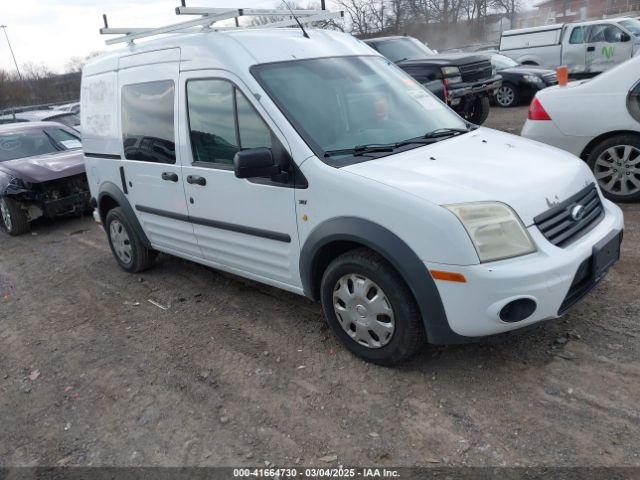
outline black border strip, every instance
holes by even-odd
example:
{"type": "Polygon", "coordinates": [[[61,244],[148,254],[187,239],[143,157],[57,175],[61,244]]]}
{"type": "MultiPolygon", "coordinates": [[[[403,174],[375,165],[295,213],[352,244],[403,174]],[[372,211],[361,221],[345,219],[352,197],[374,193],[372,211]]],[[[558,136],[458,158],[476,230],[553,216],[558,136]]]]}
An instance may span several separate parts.
{"type": "Polygon", "coordinates": [[[128,194],[127,182],[126,181],[124,167],[120,165],[119,169],[123,192],[126,194],[128,194]]]}
{"type": "Polygon", "coordinates": [[[84,156],[89,157],[95,158],[110,159],[118,160],[121,159],[121,156],[117,154],[106,154],[102,153],[84,152],[84,156]]]}
{"type": "Polygon", "coordinates": [[[249,235],[265,238],[286,243],[291,243],[291,237],[287,234],[245,226],[190,216],[173,212],[166,211],[140,205],[134,206],[138,211],[151,214],[156,215],[205,226],[227,230],[249,235]]]}

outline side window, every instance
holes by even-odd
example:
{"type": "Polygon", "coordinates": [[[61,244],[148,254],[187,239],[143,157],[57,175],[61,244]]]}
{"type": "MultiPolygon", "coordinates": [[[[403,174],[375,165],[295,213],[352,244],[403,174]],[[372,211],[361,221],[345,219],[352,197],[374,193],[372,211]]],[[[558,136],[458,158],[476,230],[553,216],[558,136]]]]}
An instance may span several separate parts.
{"type": "Polygon", "coordinates": [[[606,41],[605,38],[605,31],[608,26],[606,25],[594,25],[589,28],[588,42],[591,43],[598,42],[602,42],[606,41]]]}
{"type": "Polygon", "coordinates": [[[235,153],[241,149],[272,146],[271,132],[260,116],[255,111],[243,94],[228,81],[217,79],[204,79],[202,80],[190,80],[187,84],[187,103],[188,107],[190,136],[194,162],[204,162],[228,165],[232,165],[235,153]]]}
{"type": "Polygon", "coordinates": [[[122,127],[125,159],[171,164],[175,163],[174,102],[175,87],[174,82],[169,80],[128,85],[122,87],[122,127]]]}
{"type": "Polygon", "coordinates": [[[581,44],[584,42],[583,33],[583,27],[575,27],[572,31],[570,36],[569,43],[572,44],[581,44]]]}
{"type": "Polygon", "coordinates": [[[191,145],[194,162],[206,162],[228,164],[232,164],[239,145],[234,117],[234,96],[233,87],[230,83],[223,80],[192,80],[187,82],[187,99],[191,145]]]}
{"type": "Polygon", "coordinates": [[[236,89],[237,116],[239,135],[240,133],[240,145],[241,149],[264,147],[271,148],[272,144],[270,130],[262,119],[256,112],[242,93],[236,89]]]}
{"type": "Polygon", "coordinates": [[[604,31],[605,41],[611,43],[618,43],[622,41],[623,34],[624,32],[619,28],[610,24],[604,31]]]}

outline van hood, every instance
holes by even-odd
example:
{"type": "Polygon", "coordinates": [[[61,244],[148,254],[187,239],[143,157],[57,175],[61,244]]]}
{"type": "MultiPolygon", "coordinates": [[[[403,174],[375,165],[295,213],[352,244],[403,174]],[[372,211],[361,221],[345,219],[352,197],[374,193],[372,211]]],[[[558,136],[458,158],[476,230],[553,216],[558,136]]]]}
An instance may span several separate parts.
{"type": "Polygon", "coordinates": [[[595,181],[591,172],[584,162],[567,152],[527,139],[485,128],[480,128],[475,131],[412,150],[344,167],[346,171],[403,191],[439,205],[495,200],[513,207],[527,227],[534,223],[533,218],[595,181]]]}
{"type": "Polygon", "coordinates": [[[76,149],[32,157],[22,158],[0,162],[0,172],[5,172],[26,182],[33,183],[40,183],[80,174],[85,172],[83,153],[81,149],[76,149]]]}

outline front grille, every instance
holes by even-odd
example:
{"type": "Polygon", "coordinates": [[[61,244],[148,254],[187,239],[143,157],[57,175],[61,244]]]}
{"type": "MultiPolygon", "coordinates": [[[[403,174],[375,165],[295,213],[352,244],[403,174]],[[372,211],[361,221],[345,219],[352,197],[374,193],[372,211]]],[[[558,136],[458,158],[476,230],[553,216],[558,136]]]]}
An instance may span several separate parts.
{"type": "Polygon", "coordinates": [[[582,236],[599,223],[604,214],[604,209],[594,183],[574,195],[534,218],[534,222],[546,239],[553,244],[559,247],[565,247],[582,236]]]}
{"type": "Polygon", "coordinates": [[[542,77],[544,81],[547,85],[553,85],[557,84],[557,77],[556,73],[550,73],[542,75],[542,77]]]}
{"type": "Polygon", "coordinates": [[[491,64],[489,60],[485,60],[477,62],[471,63],[459,67],[461,74],[463,82],[472,82],[477,81],[483,79],[488,79],[492,77],[492,68],[491,64]]]}

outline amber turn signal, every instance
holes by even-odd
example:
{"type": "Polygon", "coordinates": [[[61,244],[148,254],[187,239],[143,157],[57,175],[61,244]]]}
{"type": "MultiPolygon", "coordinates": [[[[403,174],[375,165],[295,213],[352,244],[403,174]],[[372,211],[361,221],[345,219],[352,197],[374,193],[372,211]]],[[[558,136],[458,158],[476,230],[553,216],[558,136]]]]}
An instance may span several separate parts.
{"type": "Polygon", "coordinates": [[[462,283],[466,283],[466,278],[462,274],[454,272],[450,272],[437,270],[430,270],[432,277],[436,280],[450,281],[455,282],[462,283]]]}

